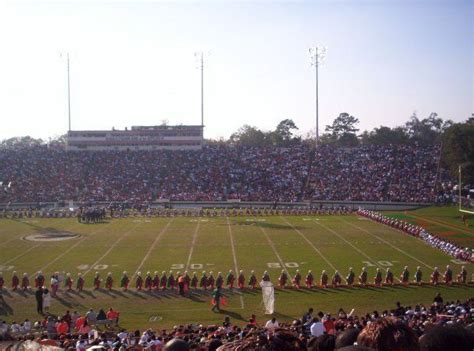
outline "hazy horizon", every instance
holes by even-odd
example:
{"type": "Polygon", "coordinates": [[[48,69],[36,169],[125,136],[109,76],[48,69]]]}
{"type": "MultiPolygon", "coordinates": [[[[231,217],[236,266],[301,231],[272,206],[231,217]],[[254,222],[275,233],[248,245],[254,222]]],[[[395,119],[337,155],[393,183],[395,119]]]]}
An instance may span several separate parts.
{"type": "Polygon", "coordinates": [[[392,127],[404,124],[414,111],[421,119],[436,111],[441,118],[460,122],[470,117],[474,110],[474,2],[461,0],[451,1],[267,1],[146,2],[109,1],[29,2],[0,2],[0,29],[5,35],[0,40],[3,49],[0,58],[0,114],[4,127],[0,129],[0,139],[27,135],[44,139],[64,134],[67,130],[66,65],[61,53],[69,52],[71,59],[71,108],[73,129],[121,129],[135,125],[160,125],[164,119],[170,124],[200,124],[200,75],[194,55],[196,51],[205,51],[205,137],[215,139],[228,136],[246,123],[264,130],[272,130],[281,119],[292,118],[303,134],[314,128],[315,111],[314,70],[309,61],[308,48],[317,44],[328,47],[326,59],[319,71],[320,133],[340,112],[347,112],[358,118],[360,131],[384,125],[392,127]]]}

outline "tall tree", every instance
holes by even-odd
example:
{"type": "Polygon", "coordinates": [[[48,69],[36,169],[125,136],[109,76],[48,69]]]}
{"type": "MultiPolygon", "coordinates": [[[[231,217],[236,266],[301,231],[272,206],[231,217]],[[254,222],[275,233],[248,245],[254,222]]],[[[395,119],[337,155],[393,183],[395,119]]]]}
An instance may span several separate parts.
{"type": "Polygon", "coordinates": [[[355,126],[360,122],[357,118],[345,112],[342,113],[335,119],[331,125],[326,126],[325,131],[327,132],[328,136],[325,137],[342,146],[354,146],[358,144],[358,140],[356,134],[359,129],[355,126]]]}
{"type": "Polygon", "coordinates": [[[449,169],[453,177],[457,179],[459,165],[463,165],[463,184],[474,184],[474,118],[470,118],[465,123],[457,123],[448,128],[443,135],[443,149],[442,158],[443,162],[449,169]]]}
{"type": "Polygon", "coordinates": [[[229,139],[231,143],[257,147],[265,146],[268,142],[266,133],[263,132],[259,129],[255,127],[248,125],[244,125],[236,132],[231,135],[229,139]]]}
{"type": "Polygon", "coordinates": [[[292,119],[283,119],[277,126],[275,130],[268,135],[272,140],[272,144],[276,146],[289,146],[295,143],[300,142],[300,138],[294,135],[293,131],[298,130],[298,128],[292,119]]]}

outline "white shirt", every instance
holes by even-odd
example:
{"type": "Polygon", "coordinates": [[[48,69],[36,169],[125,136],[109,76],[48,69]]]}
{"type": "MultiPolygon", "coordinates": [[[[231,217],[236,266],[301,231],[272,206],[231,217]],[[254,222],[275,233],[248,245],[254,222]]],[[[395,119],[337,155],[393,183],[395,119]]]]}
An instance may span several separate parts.
{"type": "Polygon", "coordinates": [[[313,336],[318,337],[324,334],[325,330],[324,326],[322,322],[316,322],[312,324],[310,328],[311,334],[313,336]]]}
{"type": "Polygon", "coordinates": [[[270,320],[266,322],[265,327],[267,329],[272,330],[279,327],[279,325],[278,321],[275,320],[274,324],[272,321],[273,320],[270,320]]]}

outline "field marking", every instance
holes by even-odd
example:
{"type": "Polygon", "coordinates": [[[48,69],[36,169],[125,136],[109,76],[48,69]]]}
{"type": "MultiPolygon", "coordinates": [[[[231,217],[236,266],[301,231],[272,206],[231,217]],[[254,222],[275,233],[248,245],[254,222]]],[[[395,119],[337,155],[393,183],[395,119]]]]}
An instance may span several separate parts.
{"type": "Polygon", "coordinates": [[[156,245],[161,238],[167,230],[175,218],[173,216],[167,223],[160,231],[150,247],[140,263],[138,267],[133,274],[130,280],[132,280],[141,269],[148,258],[154,249],[156,245]]]}
{"type": "Polygon", "coordinates": [[[133,228],[125,232],[118,240],[114,241],[112,245],[109,248],[99,259],[92,264],[91,265],[89,269],[85,271],[82,275],[84,277],[98,264],[110,253],[117,244],[121,241],[129,234],[134,231],[137,227],[141,225],[143,223],[139,223],[135,225],[134,224],[133,228]]]}
{"type": "Polygon", "coordinates": [[[15,237],[13,238],[12,238],[6,241],[0,242],[0,246],[6,245],[7,244],[13,241],[17,240],[21,240],[21,237],[15,237]]]}
{"type": "Polygon", "coordinates": [[[16,256],[9,260],[4,262],[2,265],[6,265],[11,262],[15,261],[17,259],[22,257],[27,254],[27,253],[40,246],[42,245],[40,244],[33,246],[26,250],[22,253],[21,254],[16,256]]]}
{"type": "Polygon", "coordinates": [[[259,227],[264,234],[269,244],[276,256],[279,261],[281,266],[283,269],[287,274],[289,279],[291,279],[292,276],[291,275],[287,269],[281,257],[277,251],[275,246],[273,242],[271,240],[268,234],[264,228],[260,226],[259,227]]]}
{"type": "MultiPolygon", "coordinates": [[[[415,257],[409,254],[403,250],[395,246],[389,242],[382,238],[370,232],[364,228],[358,226],[345,220],[340,219],[344,222],[376,238],[387,244],[396,250],[405,255],[420,263],[426,267],[431,269],[435,268],[431,266],[422,261],[415,257]]],[[[399,232],[394,229],[390,227],[387,228],[392,229],[398,233],[396,234],[400,234],[399,232]]]]}
{"type": "Polygon", "coordinates": [[[198,221],[196,227],[194,231],[190,249],[185,267],[185,271],[187,271],[189,267],[191,262],[192,256],[195,246],[197,237],[200,227],[201,221],[198,221]]]}
{"type": "MultiPolygon", "coordinates": [[[[333,269],[338,272],[338,270],[322,253],[301,231],[293,226],[285,217],[281,217],[283,221],[289,225],[296,232],[312,247],[315,252],[319,254],[322,259],[333,269]]],[[[341,276],[341,278],[347,282],[345,278],[341,276]]]]}
{"type": "MultiPolygon", "coordinates": [[[[231,247],[233,258],[235,273],[235,275],[240,274],[238,268],[237,260],[236,256],[236,252],[234,242],[232,229],[230,223],[229,218],[230,217],[226,216],[226,220],[229,232],[231,247]]],[[[241,308],[243,309],[245,308],[244,303],[243,297],[240,293],[240,298],[241,308]]]]}
{"type": "Polygon", "coordinates": [[[426,217],[419,216],[412,214],[408,214],[405,212],[407,216],[415,217],[416,218],[440,225],[453,229],[455,229],[470,232],[468,233],[474,234],[474,230],[459,225],[453,224],[446,222],[438,220],[431,219],[427,219],[426,217]]]}
{"type": "Polygon", "coordinates": [[[107,229],[112,223],[113,222],[109,222],[105,227],[97,229],[96,231],[91,231],[93,232],[88,233],[88,236],[85,236],[74,244],[74,245],[70,247],[65,251],[61,254],[57,256],[51,261],[49,262],[44,266],[39,269],[39,271],[43,271],[52,264],[61,258],[81,243],[90,237],[89,235],[97,234],[103,230],[107,229]]]}
{"type": "MultiPolygon", "coordinates": [[[[333,229],[326,226],[320,223],[316,222],[315,223],[324,228],[337,236],[348,244],[361,254],[371,261],[372,262],[383,271],[386,268],[381,265],[375,260],[374,260],[369,256],[361,250],[355,246],[349,241],[347,240],[333,229]]],[[[395,276],[393,277],[400,282],[401,282],[401,280],[395,276]]]]}

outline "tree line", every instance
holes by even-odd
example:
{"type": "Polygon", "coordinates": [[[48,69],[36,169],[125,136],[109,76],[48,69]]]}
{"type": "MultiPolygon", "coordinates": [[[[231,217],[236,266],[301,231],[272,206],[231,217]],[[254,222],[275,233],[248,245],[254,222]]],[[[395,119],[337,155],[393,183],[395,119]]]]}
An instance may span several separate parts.
{"type": "MultiPolygon", "coordinates": [[[[442,145],[442,158],[443,166],[449,169],[453,176],[457,176],[458,168],[462,164],[467,183],[474,184],[474,115],[463,122],[455,123],[450,120],[444,120],[436,113],[432,113],[425,118],[419,118],[415,112],[402,126],[393,127],[383,126],[359,133],[359,119],[344,111],[333,120],[332,124],[326,126],[325,131],[320,138],[320,145],[332,145],[336,147],[353,147],[363,145],[391,145],[414,144],[422,146],[442,145]]],[[[244,125],[235,132],[227,139],[223,139],[219,141],[230,145],[239,145],[255,147],[288,147],[303,144],[314,144],[315,140],[314,135],[301,136],[297,134],[298,128],[292,119],[287,118],[278,123],[274,130],[264,131],[254,126],[244,125]]],[[[65,135],[47,140],[36,139],[29,136],[6,139],[0,142],[0,148],[29,148],[42,146],[55,147],[64,147],[66,140],[65,135]]],[[[218,141],[213,140],[208,140],[210,144],[218,141]]]]}

